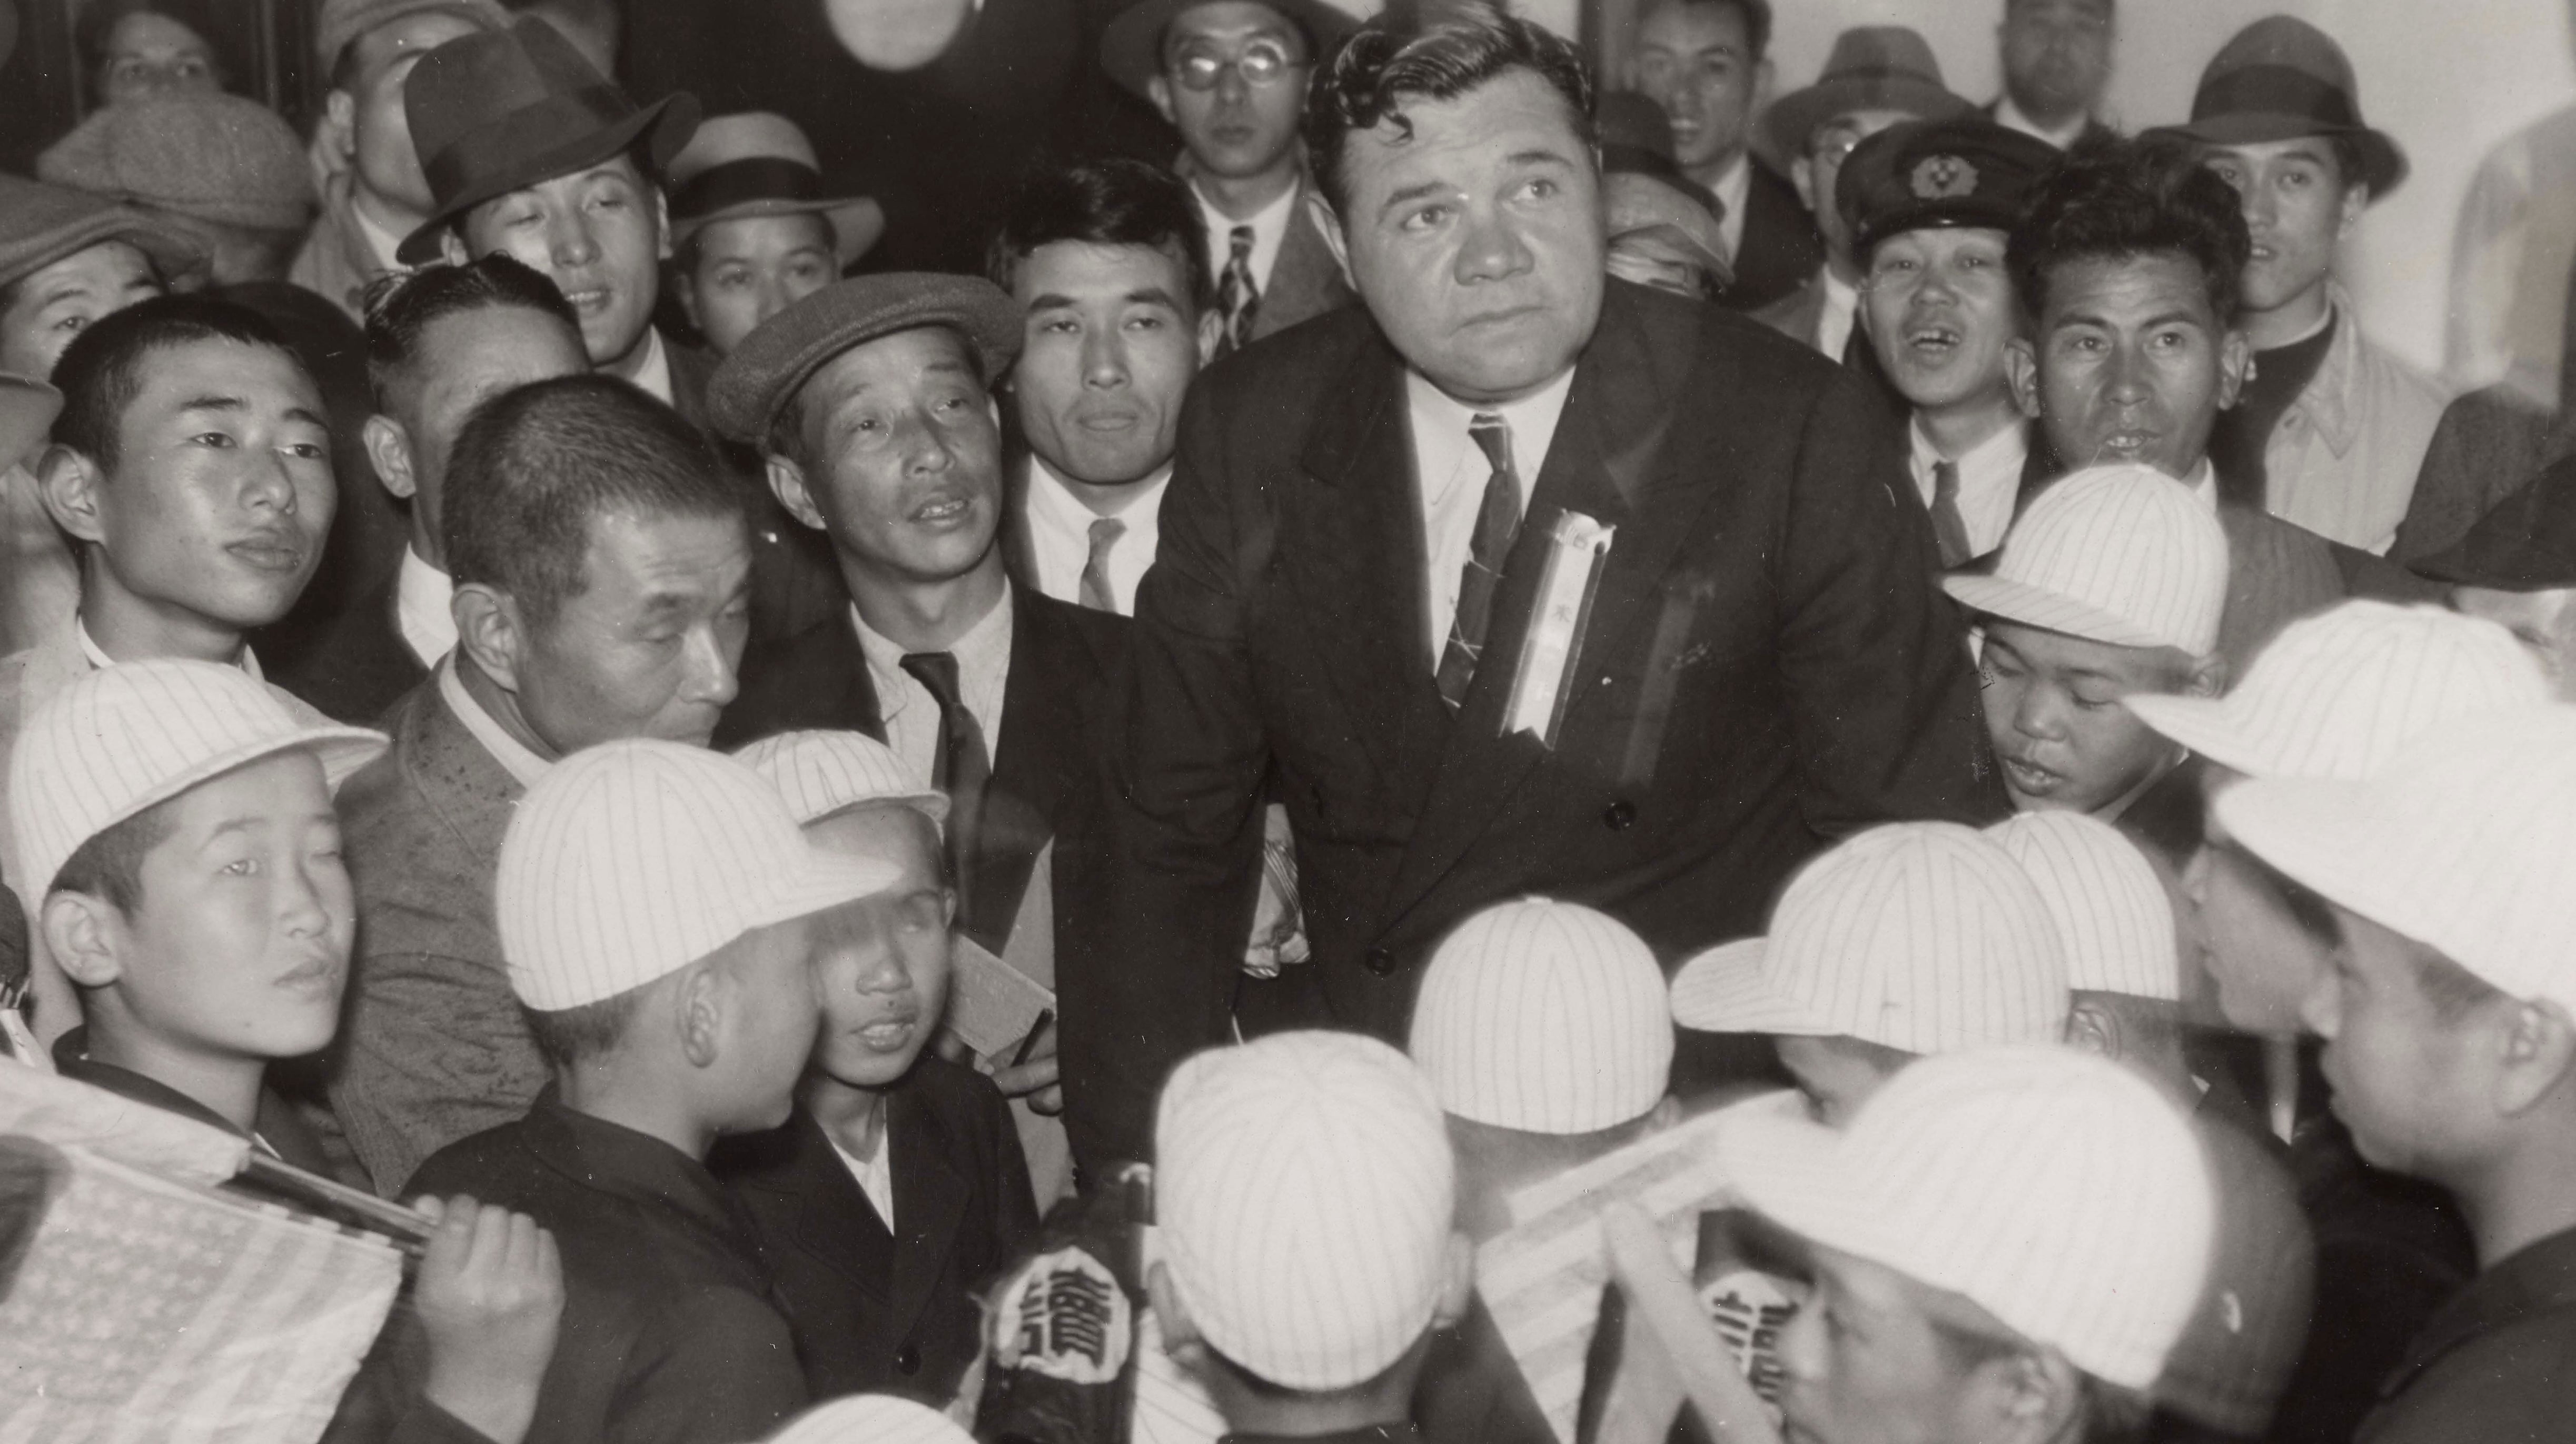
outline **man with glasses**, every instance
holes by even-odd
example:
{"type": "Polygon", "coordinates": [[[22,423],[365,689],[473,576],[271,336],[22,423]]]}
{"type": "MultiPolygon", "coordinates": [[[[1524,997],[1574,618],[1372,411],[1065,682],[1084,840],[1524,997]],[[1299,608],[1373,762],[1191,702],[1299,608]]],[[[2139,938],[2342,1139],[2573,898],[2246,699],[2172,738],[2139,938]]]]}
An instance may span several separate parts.
{"type": "Polygon", "coordinates": [[[1322,0],[1142,0],[1113,19],[1102,35],[1102,66],[1121,85],[1150,101],[1180,132],[1185,149],[1174,168],[1188,181],[1205,223],[1209,274],[1216,278],[1217,309],[1222,318],[1219,355],[1348,303],[1354,299],[1317,228],[1298,125],[1313,66],[1353,26],[1351,19],[1322,0]]]}

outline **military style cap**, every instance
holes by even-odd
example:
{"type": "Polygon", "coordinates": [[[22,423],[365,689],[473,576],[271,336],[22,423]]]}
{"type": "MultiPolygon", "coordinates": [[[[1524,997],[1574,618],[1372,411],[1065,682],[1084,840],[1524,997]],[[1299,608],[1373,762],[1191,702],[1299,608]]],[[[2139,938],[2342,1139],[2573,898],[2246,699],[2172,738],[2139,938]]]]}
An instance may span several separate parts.
{"type": "Polygon", "coordinates": [[[934,273],[886,273],[848,279],[805,297],[758,326],[719,366],[708,387],[710,423],[723,435],[757,446],[796,391],[826,362],[858,345],[903,331],[942,325],[957,331],[975,349],[989,383],[1007,368],[1022,344],[1021,309],[999,288],[980,278],[934,273]]]}
{"type": "Polygon", "coordinates": [[[1906,230],[1953,227],[2007,230],[2018,222],[2037,183],[2061,158],[2054,146],[1978,116],[1901,124],[1864,139],[1844,162],[1836,182],[1834,202],[1852,232],[1856,252],[1864,255],[1880,240],[1906,230]]]}

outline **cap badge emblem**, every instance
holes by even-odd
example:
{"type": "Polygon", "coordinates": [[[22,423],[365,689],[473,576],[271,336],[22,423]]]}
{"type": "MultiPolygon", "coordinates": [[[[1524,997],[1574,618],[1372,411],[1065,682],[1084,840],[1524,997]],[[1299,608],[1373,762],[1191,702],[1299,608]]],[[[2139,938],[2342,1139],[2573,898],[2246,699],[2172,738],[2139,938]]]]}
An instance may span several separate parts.
{"type": "Polygon", "coordinates": [[[1966,160],[1954,155],[1942,154],[1927,157],[1917,163],[1911,174],[1911,188],[1918,199],[1933,200],[1966,197],[1976,192],[1980,180],[1975,167],[1966,160]]]}

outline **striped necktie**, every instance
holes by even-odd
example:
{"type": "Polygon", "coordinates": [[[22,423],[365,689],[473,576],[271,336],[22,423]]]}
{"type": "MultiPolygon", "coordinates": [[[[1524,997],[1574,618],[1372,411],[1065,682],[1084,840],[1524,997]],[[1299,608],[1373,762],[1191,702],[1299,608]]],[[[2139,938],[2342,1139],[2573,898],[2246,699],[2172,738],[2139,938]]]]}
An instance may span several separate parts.
{"type": "Polygon", "coordinates": [[[1478,412],[1471,420],[1469,434],[1485,454],[1492,468],[1477,518],[1468,559],[1462,571],[1457,608],[1436,674],[1439,691],[1453,710],[1462,706],[1487,637],[1493,597],[1520,521],[1521,505],[1508,425],[1499,415],[1478,412]]]}
{"type": "Polygon", "coordinates": [[[1218,300],[1225,322],[1220,355],[1249,345],[1261,297],[1253,279],[1250,261],[1255,238],[1253,226],[1243,224],[1232,227],[1229,234],[1229,255],[1219,281],[1218,300]]]}

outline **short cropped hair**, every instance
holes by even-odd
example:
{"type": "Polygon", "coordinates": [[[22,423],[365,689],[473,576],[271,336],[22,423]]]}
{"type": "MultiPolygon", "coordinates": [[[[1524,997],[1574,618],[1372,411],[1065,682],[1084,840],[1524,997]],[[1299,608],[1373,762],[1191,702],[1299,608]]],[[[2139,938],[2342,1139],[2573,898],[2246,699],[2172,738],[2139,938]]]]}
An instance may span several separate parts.
{"type": "Polygon", "coordinates": [[[1408,136],[1412,127],[1400,112],[1409,100],[1452,100],[1513,69],[1533,72],[1561,94],[1578,135],[1588,144],[1593,140],[1591,79],[1572,44],[1537,24],[1502,11],[1485,0],[1421,0],[1392,7],[1355,33],[1311,83],[1302,128],[1319,185],[1336,210],[1347,210],[1348,196],[1344,168],[1349,137],[1389,121],[1408,136]]]}
{"type": "Polygon", "coordinates": [[[435,322],[450,316],[487,308],[514,307],[538,312],[558,320],[577,335],[579,319],[552,280],[505,254],[493,253],[458,266],[439,265],[408,273],[389,273],[370,284],[364,297],[366,352],[369,382],[377,407],[383,407],[394,376],[417,363],[421,342],[435,322]]]}
{"type": "Polygon", "coordinates": [[[461,431],[449,464],[443,522],[448,563],[456,583],[490,586],[512,596],[532,624],[543,626],[588,585],[584,565],[595,518],[611,515],[746,518],[745,501],[723,472],[711,443],[675,411],[624,381],[591,372],[537,382],[500,395],[476,410],[461,431]]]}
{"type": "Polygon", "coordinates": [[[1650,0],[1638,13],[1639,22],[1660,8],[1695,8],[1732,9],[1741,17],[1752,62],[1758,64],[1765,59],[1774,28],[1774,18],[1769,0],[1650,0]]]}
{"type": "Polygon", "coordinates": [[[2238,192],[2204,165],[2197,147],[2175,136],[2151,135],[2140,137],[2101,136],[2082,141],[2041,182],[2008,240],[2007,263],[2021,307],[2034,322],[2045,312],[2050,277],[2066,262],[2179,255],[2200,267],[2213,313],[2222,325],[2233,325],[2239,313],[2241,275],[2253,249],[2238,192]]]}
{"type": "Polygon", "coordinates": [[[1126,158],[1107,158],[1038,168],[1023,181],[987,251],[986,267],[989,278],[1006,292],[1012,290],[1017,267],[1043,245],[1066,241],[1108,246],[1132,246],[1175,252],[1183,262],[1191,306],[1202,309],[1211,301],[1212,283],[1208,268],[1204,220],[1186,182],[1169,169],[1126,158]]]}
{"type": "Polygon", "coordinates": [[[175,294],[148,299],[99,319],[76,336],[59,358],[51,379],[64,398],[51,433],[54,442],[84,455],[103,470],[115,471],[122,415],[144,391],[146,365],[153,352],[206,341],[226,341],[278,350],[302,371],[303,361],[268,320],[245,307],[199,294],[175,294]]]}
{"type": "Polygon", "coordinates": [[[568,1068],[587,1059],[614,1051],[640,1007],[644,992],[653,984],[645,984],[594,1002],[562,1010],[539,1010],[521,1006],[531,1039],[540,1056],[553,1068],[568,1068]]]}

